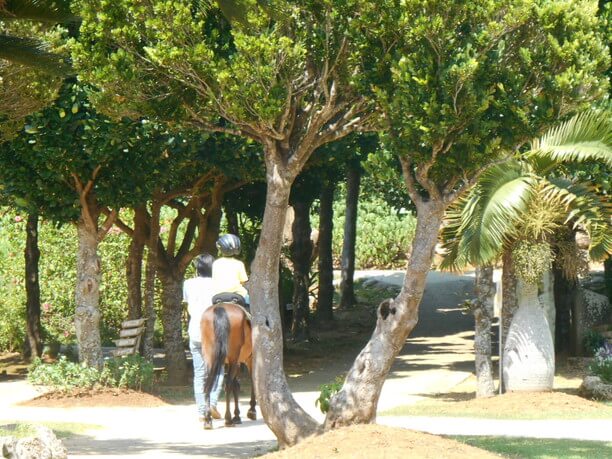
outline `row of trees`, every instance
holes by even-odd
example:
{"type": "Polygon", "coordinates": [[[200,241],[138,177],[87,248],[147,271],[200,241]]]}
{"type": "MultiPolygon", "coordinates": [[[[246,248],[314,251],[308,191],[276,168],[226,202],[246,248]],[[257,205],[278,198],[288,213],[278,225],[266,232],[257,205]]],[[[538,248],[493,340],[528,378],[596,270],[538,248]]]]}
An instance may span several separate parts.
{"type": "Polygon", "coordinates": [[[177,336],[170,335],[179,317],[180,285],[189,257],[207,247],[207,234],[218,223],[222,193],[256,173],[266,178],[265,208],[250,283],[253,316],[254,384],[264,418],[284,447],[322,428],[293,400],[282,367],[282,331],[278,290],[283,224],[294,183],[311,162],[330,154],[334,143],[354,133],[376,131],[401,168],[401,176],[418,218],[403,288],[393,301],[380,307],[373,335],[347,375],[343,388],[331,401],[324,428],[373,420],[380,391],[393,360],[418,320],[418,308],[446,210],[474,185],[487,169],[522,154],[527,141],[576,111],[607,95],[608,49],[595,2],[481,0],[469,3],[432,0],[367,2],[220,1],[218,5],[206,2],[153,0],[149,2],[76,1],[73,8],[82,21],[68,43],[80,84],[65,83],[65,103],[50,109],[60,118],[55,126],[50,111],[28,129],[31,137],[14,154],[24,158],[31,145],[44,145],[38,155],[43,158],[52,151],[64,156],[62,178],[52,162],[45,168],[79,199],[60,206],[76,215],[80,238],[76,317],[82,361],[99,366],[98,300],[99,266],[95,246],[114,222],[135,237],[134,251],[147,244],[164,287],[163,323],[171,371],[184,369],[184,354],[177,336]],[[225,149],[203,149],[204,164],[195,160],[184,169],[171,162],[180,154],[149,139],[170,135],[168,129],[190,131],[199,139],[238,139],[234,156],[225,149]],[[96,111],[125,122],[79,120],[78,91],[85,91],[96,111]],[[167,238],[159,237],[159,205],[173,205],[178,213],[167,238]],[[82,159],[103,150],[109,159],[88,162],[84,172],[78,172],[80,160],[66,161],[66,153],[80,150],[82,159]],[[132,223],[118,219],[120,207],[134,206],[132,223]],[[108,196],[104,197],[102,178],[115,179],[108,196]],[[182,222],[186,223],[185,237],[179,245],[175,238],[182,222]],[[59,133],[49,145],[46,132],[59,133]]]}

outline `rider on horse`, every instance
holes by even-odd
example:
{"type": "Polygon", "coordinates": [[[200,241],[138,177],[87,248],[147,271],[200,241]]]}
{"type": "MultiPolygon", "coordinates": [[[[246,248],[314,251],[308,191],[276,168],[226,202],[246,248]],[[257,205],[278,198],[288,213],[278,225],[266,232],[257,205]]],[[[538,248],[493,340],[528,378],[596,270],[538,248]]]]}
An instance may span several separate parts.
{"type": "Polygon", "coordinates": [[[249,296],[247,291],[243,284],[247,282],[248,278],[245,267],[242,261],[234,257],[240,254],[241,248],[240,238],[232,234],[224,234],[218,240],[216,245],[222,256],[214,261],[212,277],[214,286],[217,293],[213,298],[213,304],[224,302],[233,302],[247,309],[249,302],[249,296]]]}

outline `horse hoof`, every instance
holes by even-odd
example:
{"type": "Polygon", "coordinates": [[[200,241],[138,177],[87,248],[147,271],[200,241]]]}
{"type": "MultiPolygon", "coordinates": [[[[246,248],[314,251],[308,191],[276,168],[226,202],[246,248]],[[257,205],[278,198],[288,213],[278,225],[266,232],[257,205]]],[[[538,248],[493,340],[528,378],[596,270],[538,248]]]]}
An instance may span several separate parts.
{"type": "Polygon", "coordinates": [[[248,411],[247,414],[248,419],[253,420],[253,421],[257,419],[257,416],[255,411],[248,411]]]}
{"type": "Polygon", "coordinates": [[[231,421],[225,421],[225,427],[233,427],[236,425],[231,421]]]}
{"type": "Polygon", "coordinates": [[[236,417],[233,418],[232,421],[233,424],[242,424],[241,418],[236,416],[236,417]]]}

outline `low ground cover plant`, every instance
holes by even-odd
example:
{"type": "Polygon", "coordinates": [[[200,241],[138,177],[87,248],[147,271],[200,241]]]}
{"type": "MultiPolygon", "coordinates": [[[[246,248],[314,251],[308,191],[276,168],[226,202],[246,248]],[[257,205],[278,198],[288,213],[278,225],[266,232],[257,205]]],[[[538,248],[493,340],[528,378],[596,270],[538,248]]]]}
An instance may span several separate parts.
{"type": "Polygon", "coordinates": [[[152,388],[154,371],[152,364],[139,355],[132,355],[123,357],[117,357],[106,359],[102,370],[100,371],[92,367],[87,367],[69,360],[63,355],[55,363],[45,363],[39,359],[35,359],[28,375],[28,380],[34,384],[48,386],[58,391],[69,391],[73,389],[93,389],[97,387],[105,387],[131,389],[141,391],[147,391],[152,388]]]}
{"type": "Polygon", "coordinates": [[[594,360],[590,367],[591,372],[602,379],[602,381],[608,384],[612,384],[612,343],[607,342],[596,352],[594,360]]]}

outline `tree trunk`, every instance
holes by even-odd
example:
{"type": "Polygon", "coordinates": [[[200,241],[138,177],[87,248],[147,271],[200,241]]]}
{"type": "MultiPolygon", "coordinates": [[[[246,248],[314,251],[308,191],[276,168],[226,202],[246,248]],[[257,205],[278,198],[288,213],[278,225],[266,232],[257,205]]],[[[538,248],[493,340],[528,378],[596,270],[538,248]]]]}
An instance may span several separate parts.
{"type": "Polygon", "coordinates": [[[257,397],[264,419],[277,438],[281,448],[295,444],[300,440],[318,431],[319,426],[296,402],[289,389],[283,368],[282,327],[279,309],[279,298],[278,293],[279,271],[278,267],[282,242],[282,231],[286,213],[292,180],[280,177],[278,170],[281,166],[274,164],[267,164],[267,187],[266,202],[259,243],[252,266],[251,287],[251,309],[253,316],[253,324],[254,382],[257,397]]]}
{"type": "Polygon", "coordinates": [[[444,216],[444,205],[436,200],[422,201],[417,206],[417,225],[411,253],[401,291],[394,300],[386,300],[378,307],[376,327],[370,340],[357,357],[347,376],[342,390],[332,398],[325,422],[325,428],[333,428],[360,423],[369,423],[375,420],[377,404],[383,384],[394,359],[403,347],[406,339],[417,323],[419,307],[438,237],[438,233],[444,216]]]}
{"type": "Polygon", "coordinates": [[[310,212],[311,202],[296,200],[293,204],[295,218],[292,227],[292,234],[291,255],[293,267],[293,295],[292,299],[293,309],[293,314],[291,332],[292,336],[295,341],[307,340],[310,336],[309,331],[309,318],[310,314],[309,303],[309,284],[310,262],[312,255],[312,243],[310,237],[311,232],[310,217],[310,212]]]}
{"type": "Polygon", "coordinates": [[[134,218],[134,229],[128,251],[128,255],[126,263],[126,274],[128,290],[128,319],[138,319],[142,317],[142,266],[146,235],[146,223],[144,211],[136,210],[134,218]]]}
{"type": "Polygon", "coordinates": [[[156,268],[156,263],[150,251],[148,250],[145,274],[144,291],[144,316],[147,320],[145,324],[145,331],[142,348],[142,353],[145,359],[152,362],[154,355],[154,336],[156,316],[155,303],[155,290],[156,268]]]}
{"type": "Polygon", "coordinates": [[[206,215],[207,220],[206,229],[206,235],[203,244],[203,251],[204,251],[214,256],[217,252],[216,243],[219,237],[222,214],[222,210],[220,206],[210,208],[206,215]]]}
{"type": "Polygon", "coordinates": [[[552,338],[554,344],[556,315],[554,293],[554,276],[552,270],[548,270],[542,274],[542,290],[539,296],[539,300],[542,306],[546,320],[549,326],[552,338]]]}
{"type": "Polygon", "coordinates": [[[171,385],[177,385],[184,384],[187,379],[187,363],[184,344],[182,334],[182,292],[183,276],[175,272],[160,272],[159,276],[162,286],[162,309],[161,316],[163,328],[164,347],[166,358],[166,365],[168,376],[168,383],[171,385]]]}
{"type": "Polygon", "coordinates": [[[489,265],[477,268],[476,273],[476,285],[477,303],[474,309],[475,327],[474,347],[475,353],[475,368],[477,380],[477,386],[476,397],[489,397],[495,394],[492,363],[491,324],[493,313],[493,304],[496,291],[496,287],[493,281],[493,267],[489,265]]]}
{"type": "Polygon", "coordinates": [[[239,229],[238,218],[237,214],[234,210],[229,208],[225,206],[224,210],[227,222],[228,232],[236,235],[240,237],[239,233],[239,229]]]}
{"type": "MultiPolygon", "coordinates": [[[[98,248],[97,229],[90,224],[86,223],[85,210],[82,210],[82,215],[77,224],[78,240],[77,271],[75,326],[78,345],[80,362],[86,365],[100,369],[103,361],[102,356],[100,332],[99,287],[101,278],[100,269],[100,262],[97,250],[98,248]]],[[[97,215],[92,220],[97,222],[97,215]]]]}
{"type": "Polygon", "coordinates": [[[320,196],[319,248],[319,260],[318,264],[319,276],[317,312],[317,317],[320,322],[329,324],[333,319],[333,295],[334,291],[333,282],[332,234],[333,232],[333,200],[335,184],[332,182],[326,182],[322,188],[320,196]]]}
{"type": "Polygon", "coordinates": [[[355,254],[356,234],[356,230],[358,210],[358,203],[361,173],[359,166],[350,166],[347,175],[347,191],[345,211],[344,236],[341,258],[341,272],[340,295],[340,308],[348,308],[353,307],[356,303],[356,299],[354,291],[355,254]]]}
{"type": "Polygon", "coordinates": [[[502,306],[502,346],[505,343],[510,325],[515,312],[518,308],[517,291],[517,281],[512,256],[512,252],[510,248],[505,248],[502,257],[503,268],[502,279],[502,289],[503,293],[502,306]]]}
{"type": "Polygon", "coordinates": [[[556,323],[555,330],[555,351],[559,354],[565,354],[569,353],[570,349],[572,322],[571,312],[577,290],[577,286],[575,282],[565,278],[561,269],[553,267],[554,281],[554,295],[556,323]]]}
{"type": "Polygon", "coordinates": [[[538,299],[538,286],[520,282],[517,291],[517,295],[519,299],[519,308],[514,316],[504,347],[503,372],[504,387],[510,391],[544,391],[551,390],[553,386],[555,364],[554,359],[554,347],[549,327],[538,299]]]}
{"type": "Polygon", "coordinates": [[[612,305],[612,254],[604,261],[604,280],[606,288],[607,295],[612,305]]]}
{"type": "Polygon", "coordinates": [[[41,326],[41,313],[40,296],[39,273],[38,265],[40,256],[40,252],[38,246],[38,214],[28,214],[26,229],[25,263],[26,311],[26,321],[27,345],[28,353],[25,357],[40,357],[42,353],[41,326]]]}

